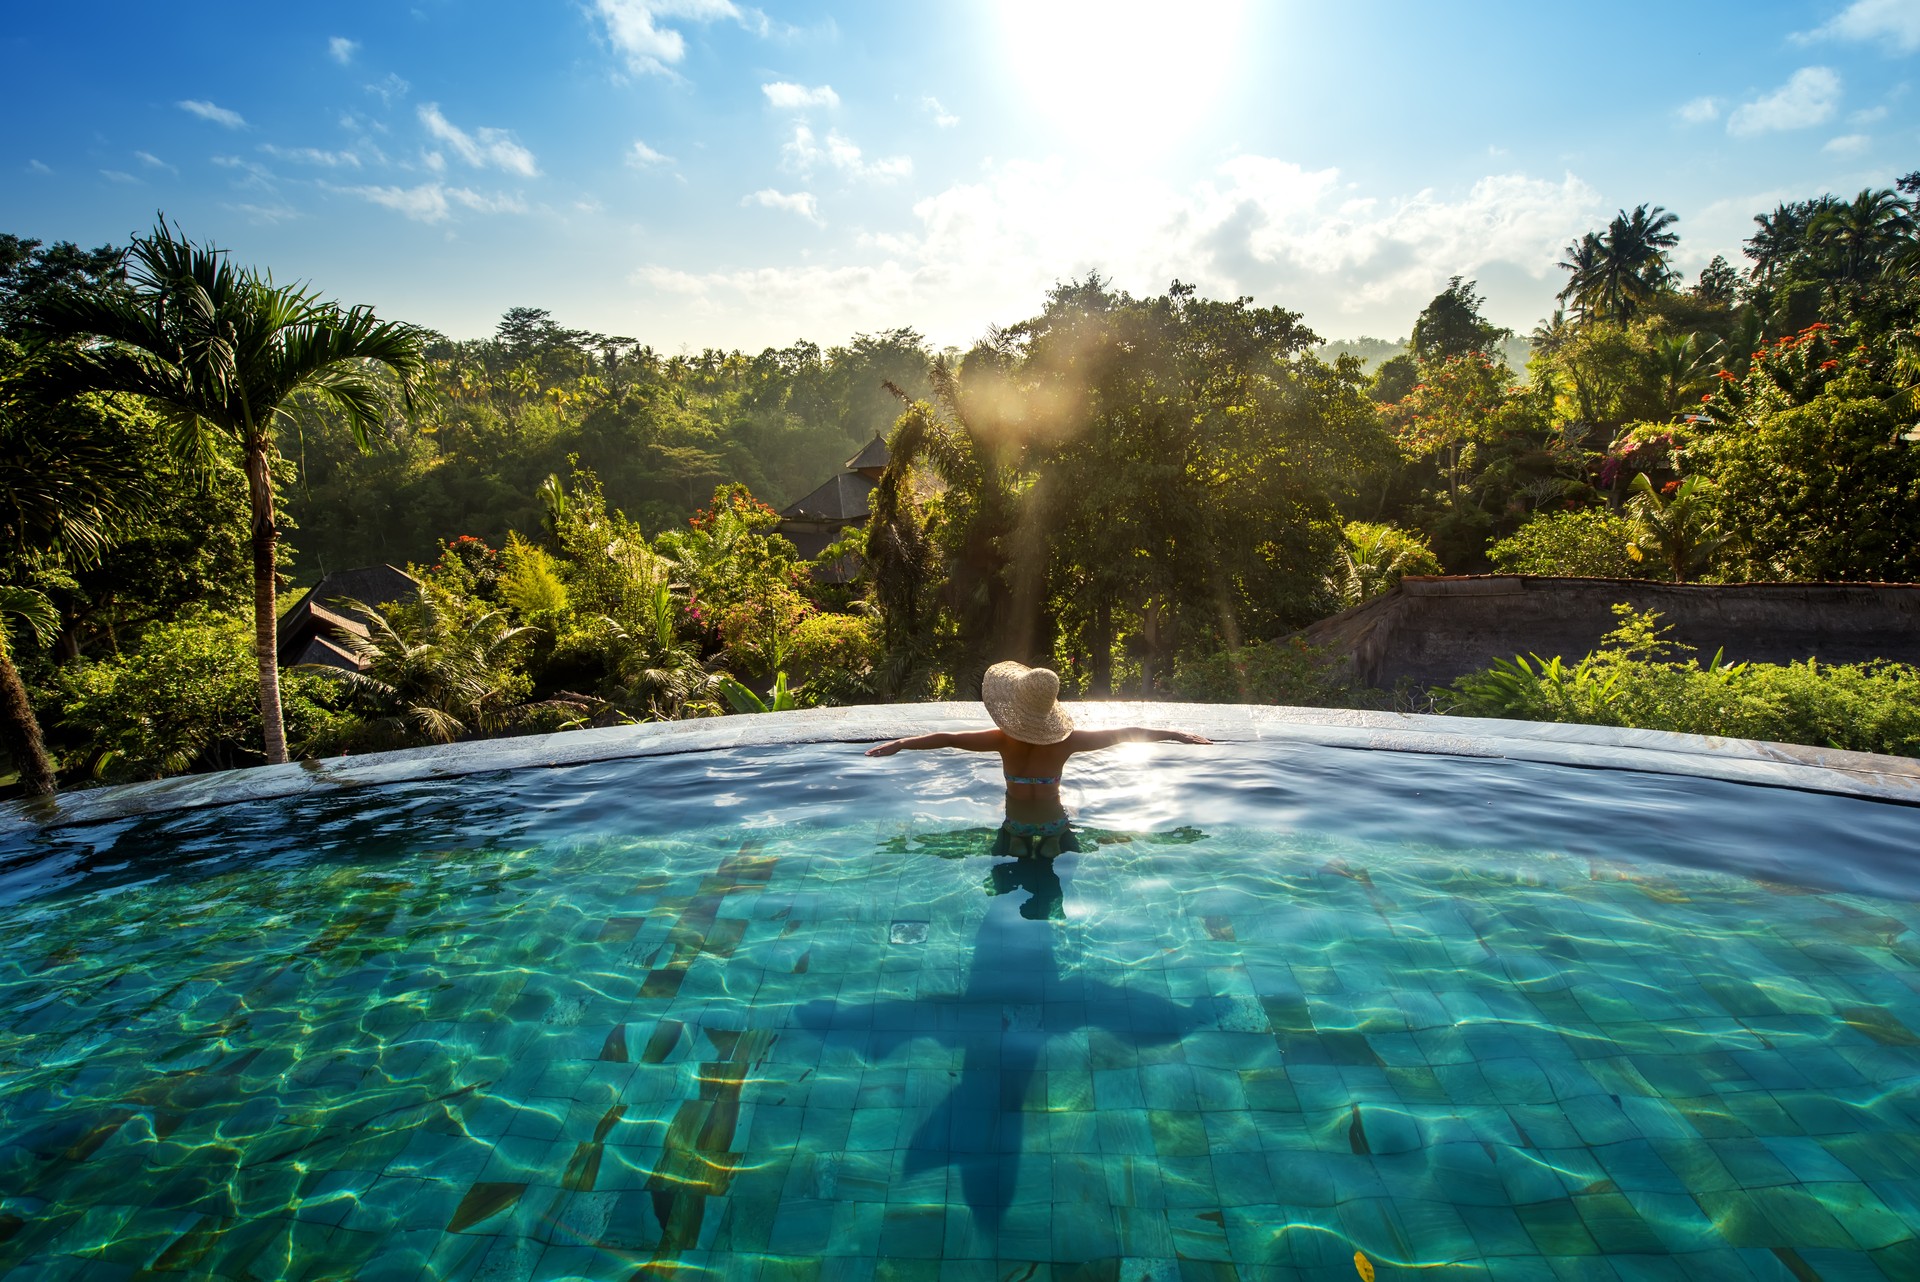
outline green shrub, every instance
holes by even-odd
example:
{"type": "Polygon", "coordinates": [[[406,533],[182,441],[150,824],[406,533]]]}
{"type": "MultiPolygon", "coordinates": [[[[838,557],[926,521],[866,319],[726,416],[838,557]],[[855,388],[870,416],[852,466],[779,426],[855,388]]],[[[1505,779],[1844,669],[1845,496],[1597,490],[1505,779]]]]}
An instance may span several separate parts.
{"type": "Polygon", "coordinates": [[[1491,543],[1487,552],[1495,573],[1608,578],[1648,578],[1652,571],[1643,557],[1637,557],[1634,543],[1636,532],[1632,521],[1603,507],[1536,515],[1510,537],[1491,543]]]}
{"type": "Polygon", "coordinates": [[[1625,605],[1613,607],[1623,623],[1603,641],[1601,648],[1573,664],[1537,656],[1497,661],[1490,669],[1458,678],[1449,689],[1433,691],[1437,706],[1450,714],[1608,725],[1810,745],[1920,757],[1920,667],[1880,661],[1852,665],[1792,664],[1724,664],[1718,655],[1702,665],[1684,647],[1665,639],[1656,613],[1638,614],[1625,605]]]}
{"type": "Polygon", "coordinates": [[[1346,609],[1392,589],[1405,575],[1438,575],[1444,571],[1425,534],[1391,525],[1354,521],[1346,523],[1333,572],[1325,581],[1328,589],[1346,609]]]}
{"type": "MultiPolygon", "coordinates": [[[[264,759],[253,629],[249,620],[208,613],[149,628],[138,652],[79,663],[62,673],[63,729],[82,738],[82,754],[96,777],[113,782],[158,778],[169,774],[261,764],[264,759]]],[[[331,741],[357,722],[339,709],[339,692],[325,676],[287,671],[280,678],[288,741],[300,752],[331,741]]]]}

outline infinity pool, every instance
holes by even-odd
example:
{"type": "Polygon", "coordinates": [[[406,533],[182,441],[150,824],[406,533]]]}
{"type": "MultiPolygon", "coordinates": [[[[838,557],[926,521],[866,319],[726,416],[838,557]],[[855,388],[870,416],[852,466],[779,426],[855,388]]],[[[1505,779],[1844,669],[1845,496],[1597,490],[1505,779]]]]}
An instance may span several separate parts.
{"type": "Polygon", "coordinates": [[[514,772],[51,829],[0,846],[0,1277],[396,1278],[1242,1279],[1400,1277],[1920,1279],[1920,811],[1895,804],[1652,774],[1280,744],[1118,750],[1073,767],[1065,790],[1083,849],[1051,861],[993,859],[998,761],[935,753],[867,761],[855,745],[733,750],[514,772]]]}

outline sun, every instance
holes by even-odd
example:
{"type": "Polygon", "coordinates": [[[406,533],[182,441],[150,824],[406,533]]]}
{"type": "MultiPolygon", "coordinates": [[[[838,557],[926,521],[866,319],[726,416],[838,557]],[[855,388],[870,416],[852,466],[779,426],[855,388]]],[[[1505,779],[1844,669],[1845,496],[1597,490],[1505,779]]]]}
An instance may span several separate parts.
{"type": "Polygon", "coordinates": [[[998,7],[995,41],[1011,76],[1013,94],[1039,127],[1080,150],[1137,152],[1165,150],[1191,138],[1213,111],[1242,62],[1246,7],[1243,0],[1189,0],[1177,5],[1141,0],[1004,0],[998,7]]]}

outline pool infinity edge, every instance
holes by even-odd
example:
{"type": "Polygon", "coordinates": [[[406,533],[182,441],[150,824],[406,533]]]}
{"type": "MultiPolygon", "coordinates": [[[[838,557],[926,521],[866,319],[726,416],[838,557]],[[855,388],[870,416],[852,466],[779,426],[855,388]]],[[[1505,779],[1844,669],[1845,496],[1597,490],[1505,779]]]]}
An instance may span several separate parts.
{"type": "MultiPolygon", "coordinates": [[[[1220,742],[1293,742],[1340,748],[1516,760],[1558,765],[1687,776],[1920,805],[1920,763],[1917,759],[1804,746],[1616,727],[1304,707],[1112,701],[1071,703],[1077,724],[1089,728],[1135,724],[1191,730],[1220,742]]],[[[983,705],[967,701],[830,708],[580,730],[312,760],[80,790],[0,805],[0,836],[156,813],[523,768],[548,768],[627,758],[782,745],[874,742],[910,733],[973,729],[989,724],[983,705]]]]}

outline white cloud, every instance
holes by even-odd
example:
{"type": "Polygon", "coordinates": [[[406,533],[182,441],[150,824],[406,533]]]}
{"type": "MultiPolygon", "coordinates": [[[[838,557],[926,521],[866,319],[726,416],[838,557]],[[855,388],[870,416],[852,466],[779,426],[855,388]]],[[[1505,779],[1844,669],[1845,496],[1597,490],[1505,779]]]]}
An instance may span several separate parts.
{"type": "Polygon", "coordinates": [[[886,182],[909,176],[912,171],[912,159],[907,156],[894,156],[867,161],[859,147],[837,131],[830,130],[822,143],[807,124],[795,123],[792,136],[782,147],[782,167],[794,172],[808,175],[822,160],[849,177],[886,182]]]}
{"type": "Polygon", "coordinates": [[[148,168],[168,171],[177,175],[179,171],[175,166],[144,150],[133,152],[136,159],[148,168]]]}
{"type": "Polygon", "coordinates": [[[140,179],[127,172],[116,170],[100,169],[99,173],[107,180],[116,184],[131,185],[136,185],[140,183],[140,179]]]}
{"type": "Polygon", "coordinates": [[[384,105],[391,105],[394,100],[405,97],[410,91],[410,83],[394,73],[389,73],[381,81],[363,86],[364,90],[369,94],[379,97],[384,105]]]}
{"type": "Polygon", "coordinates": [[[233,129],[245,128],[246,123],[243,117],[237,112],[220,107],[209,101],[201,100],[182,100],[176,104],[182,109],[202,119],[233,129]]]}
{"type": "Polygon", "coordinates": [[[761,89],[772,107],[782,110],[805,110],[816,107],[835,108],[839,105],[839,97],[829,84],[811,87],[789,82],[764,83],[761,89]]]}
{"type": "Polygon", "coordinates": [[[480,127],[471,136],[448,121],[435,104],[429,103],[419,107],[418,116],[433,137],[443,142],[467,164],[476,168],[494,167],[528,177],[538,177],[539,171],[532,153],[515,141],[508,131],[480,127]]]}
{"type": "Polygon", "coordinates": [[[1727,131],[1735,136],[1751,136],[1766,132],[1811,127],[1832,119],[1841,93],[1841,78],[1831,69],[1821,65],[1797,70],[1783,86],[1772,93],[1742,105],[1729,115],[1727,131]]]}
{"type": "Polygon", "coordinates": [[[806,192],[784,193],[772,188],[765,188],[742,198],[742,205],[756,204],[764,207],[784,210],[798,215],[818,225],[825,226],[819,215],[816,200],[813,194],[806,192]]]}
{"type": "Polygon", "coordinates": [[[1863,125],[1875,123],[1885,119],[1889,113],[1889,109],[1883,105],[1868,109],[1864,109],[1853,113],[1848,117],[1850,124],[1863,125]]]}
{"type": "Polygon", "coordinates": [[[1703,96],[1694,99],[1679,107],[1677,114],[1688,123],[1704,123],[1717,119],[1720,112],[1720,101],[1712,97],[1703,96]]]}
{"type": "Polygon", "coordinates": [[[488,196],[463,187],[451,188],[437,181],[408,188],[393,186],[373,186],[335,187],[330,190],[358,196],[375,204],[395,210],[411,220],[432,224],[448,220],[455,205],[479,213],[526,213],[527,207],[519,197],[500,195],[488,196]]]}
{"type": "MultiPolygon", "coordinates": [[[[1461,191],[1376,199],[1359,192],[1334,169],[1310,170],[1282,159],[1242,155],[1219,167],[1207,180],[1186,189],[1159,186],[1134,174],[1060,162],[1006,164],[917,202],[908,225],[861,234],[832,261],[692,273],[671,264],[647,264],[632,275],[634,285],[680,300],[693,313],[730,320],[744,342],[783,341],[794,333],[852,333],[911,321],[941,342],[970,342],[991,322],[1005,323],[1030,314],[1052,283],[1096,269],[1134,293],[1157,293],[1177,276],[1217,298],[1244,295],[1302,310],[1322,333],[1400,333],[1454,273],[1479,278],[1495,322],[1525,328],[1560,281],[1555,265],[1565,244],[1609,214],[1596,191],[1571,174],[1558,181],[1511,173],[1491,175],[1461,191]]],[[[748,197],[748,203],[773,204],[779,192],[748,197]]]]}
{"type": "Polygon", "coordinates": [[[960,124],[960,118],[947,110],[936,97],[929,95],[922,99],[922,108],[931,115],[937,127],[950,128],[960,124]]]}
{"type": "Polygon", "coordinates": [[[1867,150],[1872,142],[1868,135],[1856,133],[1833,138],[1823,145],[1823,151],[1837,155],[1857,155],[1867,150]]]}
{"type": "Polygon", "coordinates": [[[264,166],[241,157],[220,155],[212,157],[212,163],[220,167],[239,170],[248,176],[235,186],[270,192],[275,190],[276,176],[264,166]]]}
{"type": "Polygon", "coordinates": [[[627,165],[636,168],[644,168],[654,165],[671,162],[671,158],[659,152],[641,140],[635,140],[627,155],[627,165]]]}
{"type": "Polygon", "coordinates": [[[270,144],[263,144],[259,150],[278,159],[296,163],[314,165],[327,168],[360,168],[362,163],[358,155],[349,151],[329,151],[313,148],[283,148],[270,144]]]}
{"type": "Polygon", "coordinates": [[[742,20],[741,11],[729,0],[594,0],[593,8],[606,27],[607,37],[616,50],[625,55],[629,68],[639,74],[657,73],[671,74],[670,66],[685,57],[685,40],[678,30],[659,25],[662,20],[680,20],[704,23],[722,19],[742,20]]]}
{"type": "Polygon", "coordinates": [[[1811,32],[1796,34],[1793,38],[1801,44],[1823,40],[1877,41],[1890,51],[1908,54],[1920,49],[1920,7],[1911,0],[1857,0],[1825,24],[1811,32]]]}
{"type": "Polygon", "coordinates": [[[229,205],[224,207],[245,214],[252,223],[264,225],[273,225],[303,216],[297,210],[284,202],[271,205],[249,204],[229,205]]]}
{"type": "Polygon", "coordinates": [[[329,54],[334,60],[342,65],[350,64],[360,46],[359,42],[345,37],[335,36],[329,39],[328,44],[329,54]]]}
{"type": "Polygon", "coordinates": [[[42,175],[51,175],[54,171],[44,163],[37,159],[29,159],[26,169],[30,172],[42,175]]]}

